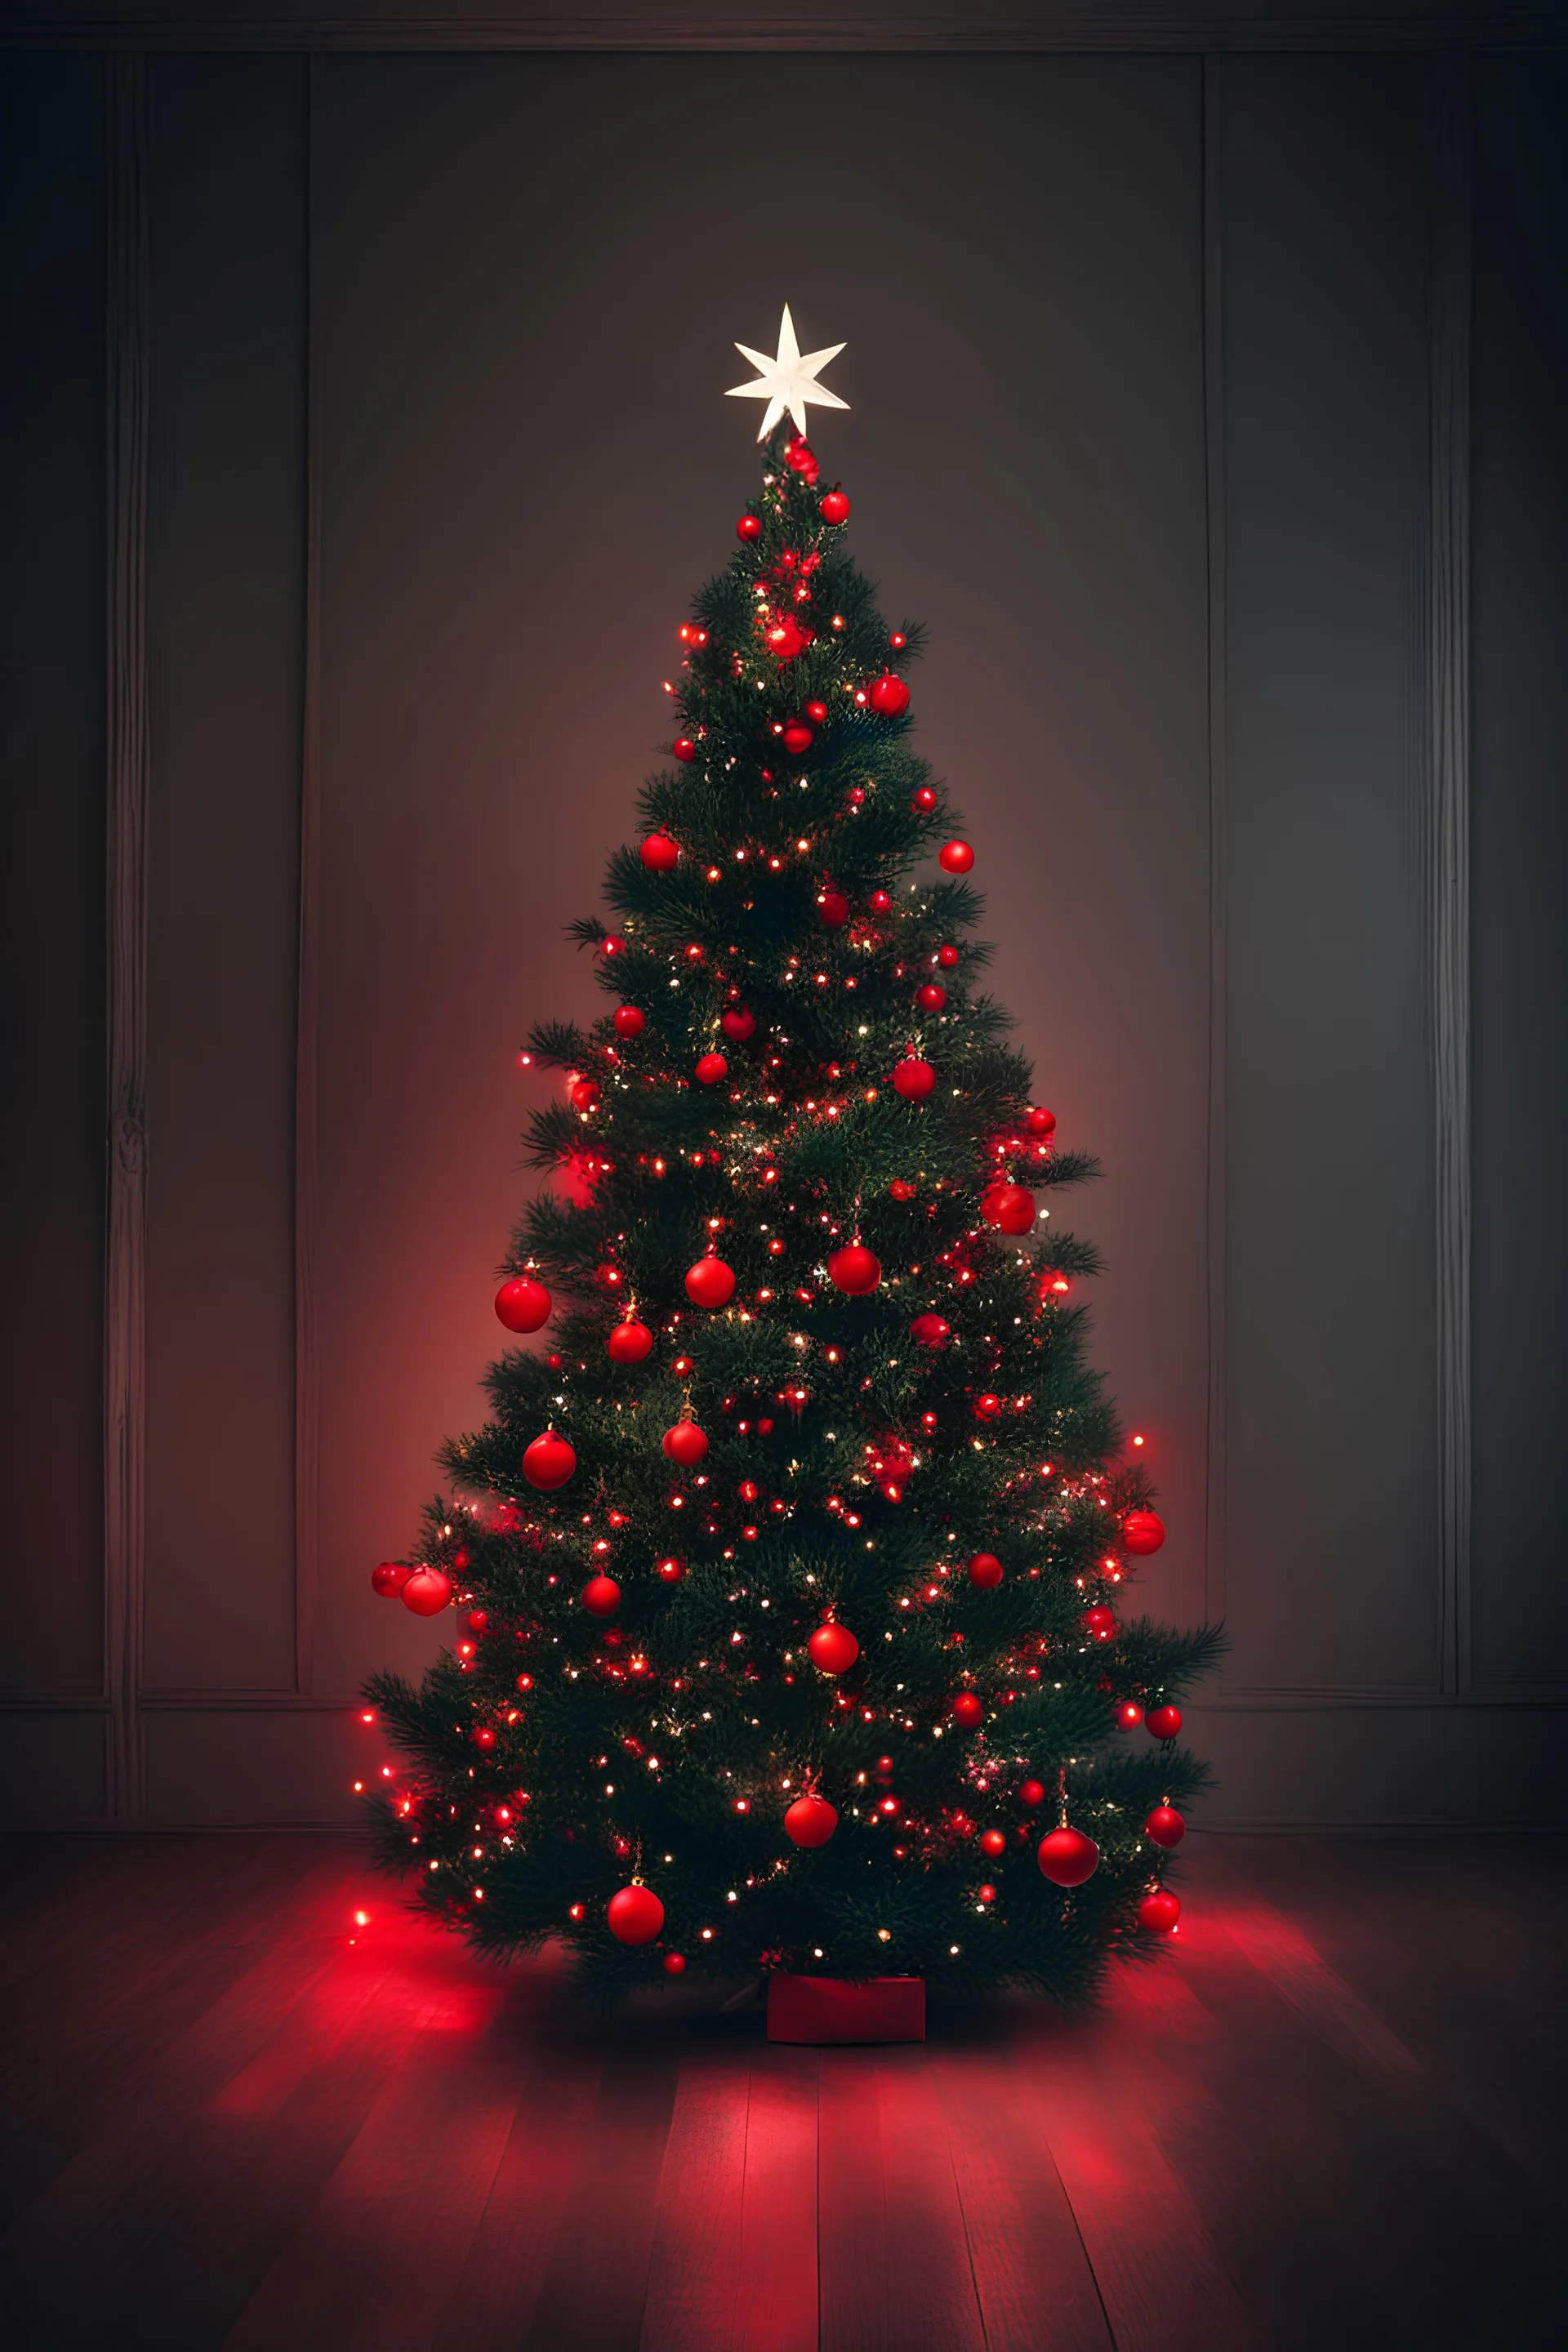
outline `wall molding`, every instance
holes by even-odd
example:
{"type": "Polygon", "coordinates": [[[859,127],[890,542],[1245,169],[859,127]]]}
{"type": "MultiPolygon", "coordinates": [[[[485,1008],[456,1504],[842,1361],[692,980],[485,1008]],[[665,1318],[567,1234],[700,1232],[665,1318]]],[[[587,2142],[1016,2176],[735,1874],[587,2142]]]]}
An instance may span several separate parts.
{"type": "Polygon", "coordinates": [[[0,46],[191,50],[622,51],[1029,53],[1283,51],[1372,52],[1564,46],[1568,26],[1549,0],[1518,0],[1514,5],[1364,9],[1347,0],[1310,11],[1248,3],[1196,13],[1183,7],[1067,0],[1006,8],[863,8],[856,13],[770,14],[721,5],[672,9],[630,4],[582,11],[504,6],[458,15],[424,6],[374,11],[233,10],[209,5],[144,13],[133,9],[56,7],[34,2],[0,28],[0,46]]]}
{"type": "Polygon", "coordinates": [[[144,1759],[139,1699],[142,1671],[144,1536],[147,978],[147,877],[150,693],[147,635],[147,561],[150,378],[149,136],[146,67],[139,57],[111,58],[107,77],[107,433],[109,540],[107,592],[108,1063],[108,1212],[105,1322],[104,1506],[105,1674],[110,1719],[109,1807],[115,1822],[132,1822],[144,1810],[144,1759]]]}
{"type": "Polygon", "coordinates": [[[1430,1041],[1435,1132],[1436,1302],[1440,1658],[1444,1690],[1464,1695],[1470,1687],[1472,1421],[1471,1375],[1470,821],[1470,362],[1473,218],[1471,90],[1468,58],[1435,60],[1432,76],[1431,203],[1428,311],[1430,383],[1429,489],[1426,612],[1426,874],[1430,952],[1430,1041]]]}

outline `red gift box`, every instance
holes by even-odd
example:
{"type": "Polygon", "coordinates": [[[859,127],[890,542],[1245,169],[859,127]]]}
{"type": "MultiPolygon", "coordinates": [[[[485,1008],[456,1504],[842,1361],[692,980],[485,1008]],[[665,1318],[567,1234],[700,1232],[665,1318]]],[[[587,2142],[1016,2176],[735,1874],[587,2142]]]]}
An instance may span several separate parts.
{"type": "Polygon", "coordinates": [[[769,1976],[766,2037],[773,2042],[817,2044],[923,2042],[925,2038],[924,1979],[912,1977],[888,1977],[858,1983],[828,1977],[779,1973],[769,1976]]]}

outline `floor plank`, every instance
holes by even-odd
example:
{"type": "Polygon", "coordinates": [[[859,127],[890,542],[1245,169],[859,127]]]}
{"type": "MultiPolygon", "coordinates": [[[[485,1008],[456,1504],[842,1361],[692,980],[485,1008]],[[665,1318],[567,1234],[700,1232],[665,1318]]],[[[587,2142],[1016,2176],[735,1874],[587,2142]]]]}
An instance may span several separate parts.
{"type": "Polygon", "coordinates": [[[819,2055],[816,2050],[763,2043],[756,2045],[751,2068],[739,2267],[732,2337],[734,2352],[817,2352],[819,2293],[817,2225],[819,2055]]]}

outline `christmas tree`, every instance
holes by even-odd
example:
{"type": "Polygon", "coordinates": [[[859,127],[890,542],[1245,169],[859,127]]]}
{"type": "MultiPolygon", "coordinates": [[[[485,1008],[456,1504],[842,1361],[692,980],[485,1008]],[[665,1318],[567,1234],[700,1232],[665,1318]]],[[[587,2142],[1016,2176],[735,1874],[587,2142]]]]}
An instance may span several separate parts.
{"type": "Polygon", "coordinates": [[[563,1939],[580,1980],[611,1992],[684,1973],[916,1977],[969,1990],[1016,1983],[1071,2002],[1090,1997],[1113,1953],[1152,1950],[1180,1908],[1163,1880],[1203,1767],[1177,1746],[1179,1696],[1216,1650],[1212,1630],[1179,1634],[1128,1612],[1128,1580],[1163,1532],[1089,1356],[1079,1286],[1099,1261],[1037,1201],[1096,1172],[1087,1155],[1061,1148],[992,995],[960,816],[911,748],[909,685],[921,632],[887,626],[846,545],[849,499],[825,482],[805,436],[805,401],[842,406],[816,379],[832,352],[799,356],[786,310],[778,358],[749,352],[764,399],[762,479],[726,569],[700,592],[685,626],[671,759],[643,785],[641,845],[611,856],[605,893],[616,924],[575,923],[607,1002],[593,1027],[538,1026],[528,1056],[565,1074],[564,1097],[531,1119],[531,1159],[566,1181],[525,1207],[496,1303],[503,1325],[544,1339],[504,1354],[487,1376],[491,1418],[443,1450],[450,1493],[432,1505],[416,1561],[378,1568],[372,1581],[423,1614],[456,1609],[458,1639],[415,1688],[383,1674],[366,1690],[406,1761],[373,1801],[378,1855],[437,1916],[498,1956],[563,1939]]]}

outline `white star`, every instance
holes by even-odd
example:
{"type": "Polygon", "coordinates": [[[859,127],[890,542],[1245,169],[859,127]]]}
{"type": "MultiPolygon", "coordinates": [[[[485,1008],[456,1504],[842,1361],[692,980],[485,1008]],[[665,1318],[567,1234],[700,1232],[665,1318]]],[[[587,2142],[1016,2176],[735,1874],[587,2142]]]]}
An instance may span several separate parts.
{"type": "Polygon", "coordinates": [[[726,396],[764,399],[768,402],[757,439],[765,440],[787,408],[799,435],[805,436],[807,402],[837,409],[848,409],[849,404],[816,383],[817,372],[846,348],[843,342],[804,355],[800,353],[788,304],[783,310],[776,357],[771,357],[738,342],[735,347],[759,371],[758,381],[730,388],[726,396]]]}

